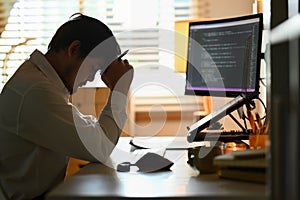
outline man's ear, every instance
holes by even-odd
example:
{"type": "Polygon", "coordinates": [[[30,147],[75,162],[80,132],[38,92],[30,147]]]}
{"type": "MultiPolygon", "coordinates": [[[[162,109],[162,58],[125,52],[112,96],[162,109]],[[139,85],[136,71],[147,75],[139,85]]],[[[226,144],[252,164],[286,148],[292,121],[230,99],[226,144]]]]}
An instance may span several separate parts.
{"type": "Polygon", "coordinates": [[[75,40],[69,45],[68,50],[68,56],[79,56],[80,52],[80,46],[81,44],[79,40],[75,40]]]}

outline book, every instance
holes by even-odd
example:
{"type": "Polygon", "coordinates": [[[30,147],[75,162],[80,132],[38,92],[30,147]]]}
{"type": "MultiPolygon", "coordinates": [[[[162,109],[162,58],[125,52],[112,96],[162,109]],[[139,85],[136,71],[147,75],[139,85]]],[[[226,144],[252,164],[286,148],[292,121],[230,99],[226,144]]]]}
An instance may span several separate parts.
{"type": "Polygon", "coordinates": [[[217,173],[219,177],[224,178],[232,179],[237,180],[254,182],[259,183],[266,183],[266,171],[264,170],[256,170],[245,168],[244,169],[238,168],[221,168],[217,173]]]}
{"type": "Polygon", "coordinates": [[[214,157],[213,164],[218,166],[222,168],[223,167],[247,168],[258,168],[263,169],[267,168],[268,164],[266,157],[266,151],[256,150],[242,150],[244,151],[231,152],[231,153],[218,156],[214,157]]]}
{"type": "Polygon", "coordinates": [[[217,171],[218,176],[222,178],[226,178],[238,180],[248,181],[260,183],[266,183],[266,174],[268,163],[266,157],[266,150],[244,150],[242,151],[232,152],[228,154],[221,155],[214,158],[213,163],[214,165],[218,166],[218,173],[217,171]]]}

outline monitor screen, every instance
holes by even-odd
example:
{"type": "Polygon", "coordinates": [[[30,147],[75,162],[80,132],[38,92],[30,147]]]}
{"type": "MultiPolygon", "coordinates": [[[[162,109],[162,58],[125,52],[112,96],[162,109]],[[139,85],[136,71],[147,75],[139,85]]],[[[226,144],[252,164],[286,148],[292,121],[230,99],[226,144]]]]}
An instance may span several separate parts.
{"type": "Polygon", "coordinates": [[[188,52],[185,94],[190,95],[213,96],[235,97],[241,94],[248,96],[249,95],[253,97],[258,96],[259,92],[260,66],[262,31],[263,25],[262,14],[255,14],[246,16],[207,21],[190,22],[189,27],[188,52]]]}

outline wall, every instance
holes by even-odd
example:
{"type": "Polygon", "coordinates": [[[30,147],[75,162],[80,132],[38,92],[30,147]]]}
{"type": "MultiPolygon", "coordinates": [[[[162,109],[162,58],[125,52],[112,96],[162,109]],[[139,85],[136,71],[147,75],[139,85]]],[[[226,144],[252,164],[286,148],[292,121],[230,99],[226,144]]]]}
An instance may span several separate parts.
{"type": "Polygon", "coordinates": [[[243,15],[252,14],[253,12],[253,5],[255,2],[255,0],[193,0],[193,18],[217,18],[230,17],[243,15]]]}

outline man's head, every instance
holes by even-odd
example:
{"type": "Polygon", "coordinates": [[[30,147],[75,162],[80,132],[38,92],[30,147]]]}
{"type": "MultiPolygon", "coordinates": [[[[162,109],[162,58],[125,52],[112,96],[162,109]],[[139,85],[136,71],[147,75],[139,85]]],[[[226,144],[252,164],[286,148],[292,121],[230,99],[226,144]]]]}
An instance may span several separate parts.
{"type": "Polygon", "coordinates": [[[120,48],[111,30],[102,22],[94,18],[78,13],[70,16],[70,20],[60,26],[50,42],[48,46],[48,51],[46,56],[61,78],[67,88],[71,93],[81,85],[85,84],[87,80],[92,80],[96,72],[100,69],[104,70],[120,53],[120,48]],[[54,57],[48,55],[55,55],[54,57]]]}

